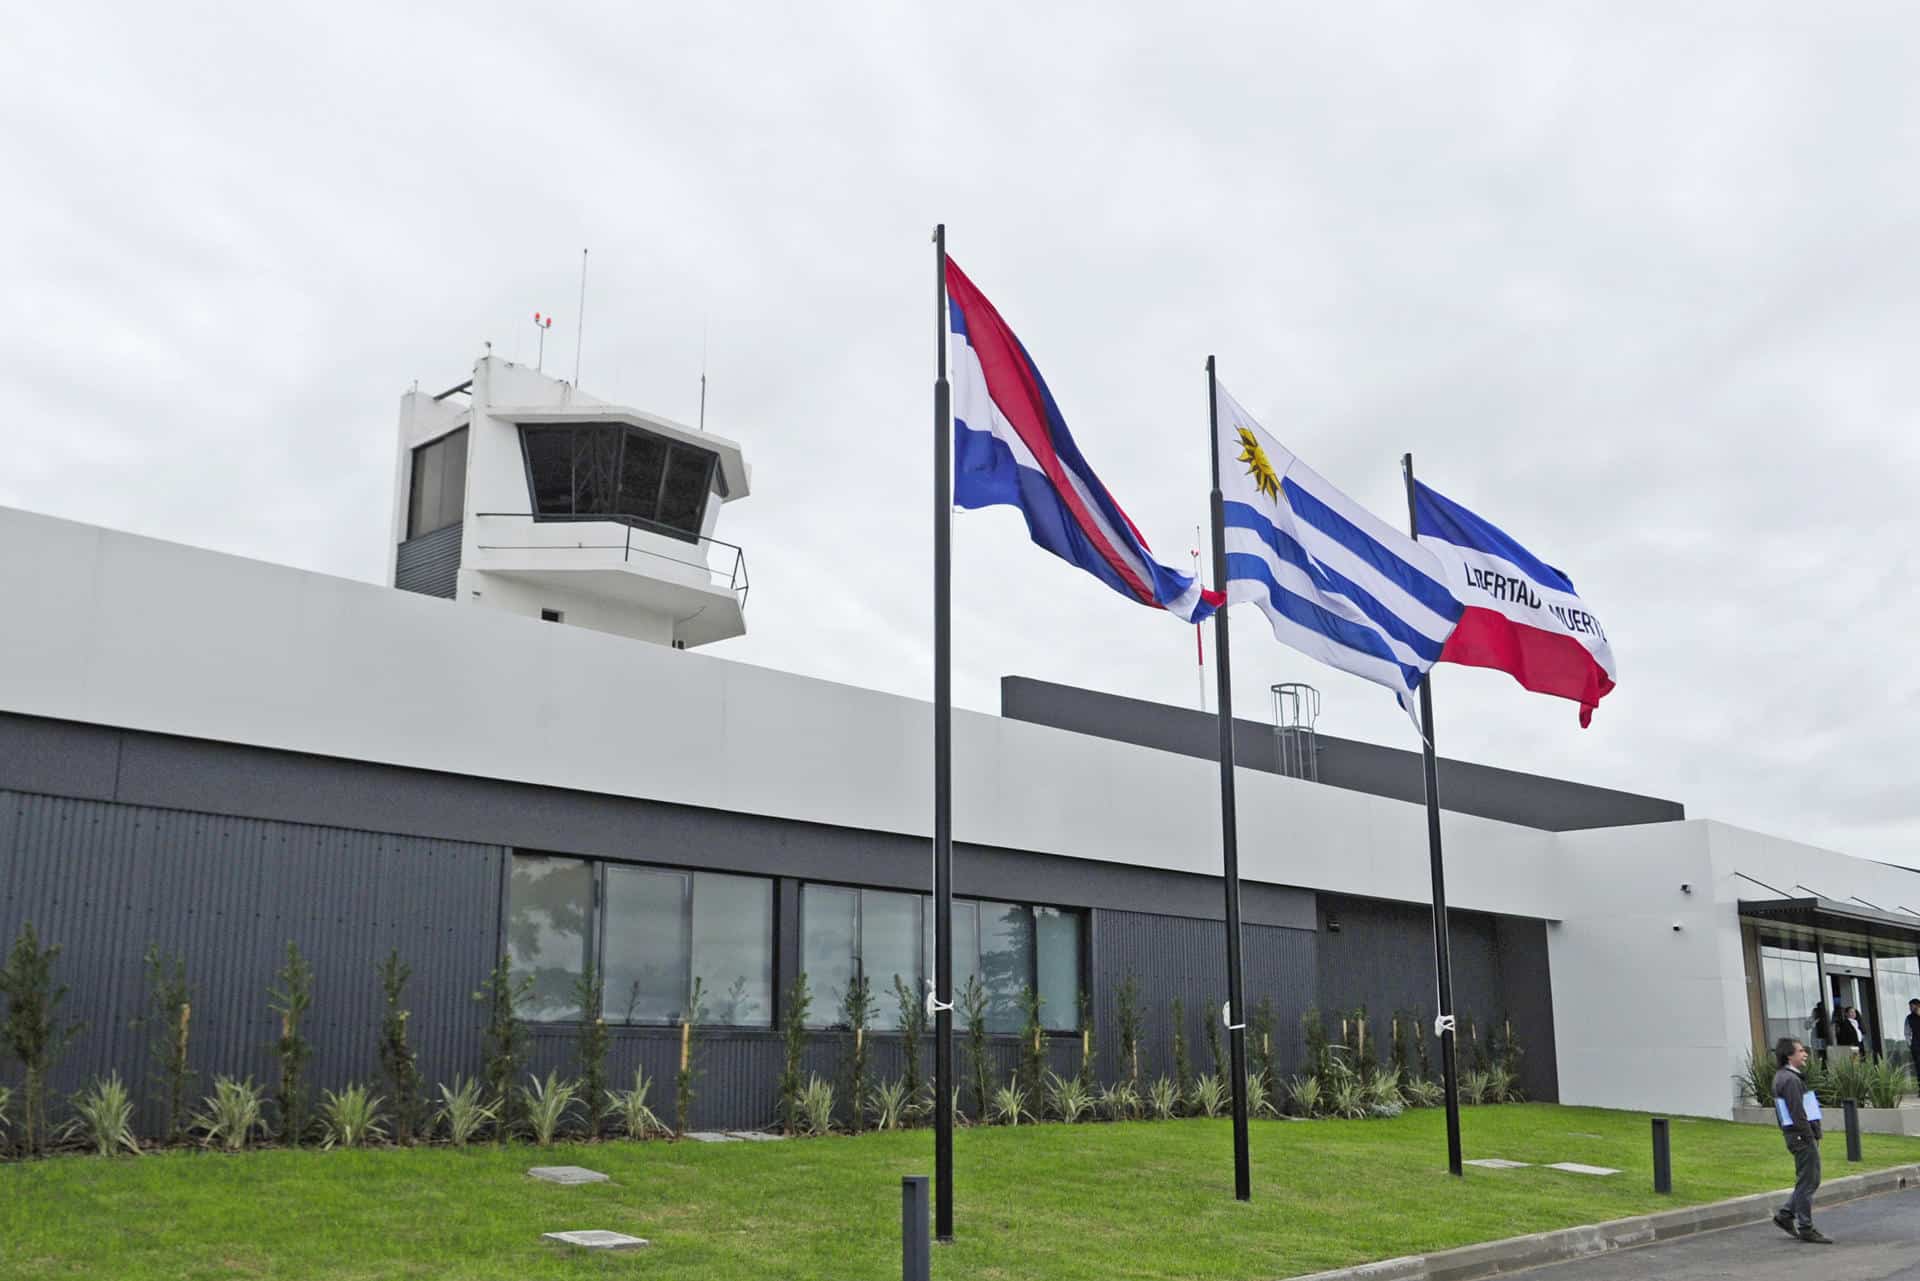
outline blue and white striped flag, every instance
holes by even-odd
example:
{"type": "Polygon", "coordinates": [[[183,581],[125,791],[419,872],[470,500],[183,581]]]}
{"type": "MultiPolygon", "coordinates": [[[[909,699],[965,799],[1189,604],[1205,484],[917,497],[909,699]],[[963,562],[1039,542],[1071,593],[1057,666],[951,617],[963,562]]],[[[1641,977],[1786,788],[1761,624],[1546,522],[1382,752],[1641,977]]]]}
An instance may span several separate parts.
{"type": "Polygon", "coordinates": [[[1369,513],[1328,483],[1277,442],[1215,382],[1228,602],[1253,601],[1264,610],[1279,641],[1327,664],[1391,688],[1411,716],[1415,713],[1411,694],[1439,655],[1462,612],[1435,554],[1369,513]]]}

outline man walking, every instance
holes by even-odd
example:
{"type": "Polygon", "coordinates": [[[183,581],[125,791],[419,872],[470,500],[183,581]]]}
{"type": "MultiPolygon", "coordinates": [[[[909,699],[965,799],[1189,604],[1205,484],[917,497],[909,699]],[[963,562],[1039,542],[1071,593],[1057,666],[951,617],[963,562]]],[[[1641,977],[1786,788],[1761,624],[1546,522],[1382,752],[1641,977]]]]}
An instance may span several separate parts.
{"type": "Polygon", "coordinates": [[[1772,1217],[1777,1226],[1806,1243],[1831,1245],[1832,1241],[1812,1225],[1812,1199],[1822,1179],[1819,1145],[1822,1136],[1820,1107],[1816,1093],[1805,1086],[1804,1072],[1808,1057],[1807,1045],[1794,1038],[1782,1038],[1775,1049],[1781,1065],[1772,1084],[1776,1112],[1788,1150],[1794,1156],[1796,1180],[1790,1200],[1772,1217]]]}
{"type": "Polygon", "coordinates": [[[1909,1011],[1905,1020],[1905,1032],[1910,1054],[1910,1059],[1915,1071],[1920,1071],[1920,997],[1909,1001],[1909,1011]]]}

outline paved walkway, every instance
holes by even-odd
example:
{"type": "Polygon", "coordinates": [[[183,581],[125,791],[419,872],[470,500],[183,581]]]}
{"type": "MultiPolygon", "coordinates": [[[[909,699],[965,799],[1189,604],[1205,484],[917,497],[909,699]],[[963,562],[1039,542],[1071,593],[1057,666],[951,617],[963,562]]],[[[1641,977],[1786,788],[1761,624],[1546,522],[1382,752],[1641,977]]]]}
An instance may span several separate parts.
{"type": "Polygon", "coordinates": [[[1815,1223],[1837,1242],[1831,1246],[1812,1246],[1792,1240],[1769,1223],[1702,1234],[1672,1242],[1511,1274],[1515,1281],[1713,1281],[1920,1281],[1920,1189],[1907,1189],[1823,1208],[1816,1196],[1815,1223]]]}

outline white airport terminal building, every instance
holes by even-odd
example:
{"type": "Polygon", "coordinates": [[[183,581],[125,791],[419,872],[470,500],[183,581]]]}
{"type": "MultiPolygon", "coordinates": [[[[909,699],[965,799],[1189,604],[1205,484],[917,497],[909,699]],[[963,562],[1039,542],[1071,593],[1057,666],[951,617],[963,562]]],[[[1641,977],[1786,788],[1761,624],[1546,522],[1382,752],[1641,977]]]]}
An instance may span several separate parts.
{"type": "MultiPolygon", "coordinates": [[[[477,989],[503,948],[529,977],[536,1064],[565,1065],[572,1050],[572,981],[590,961],[607,980],[615,1078],[637,1064],[670,1083],[694,981],[702,987],[700,1125],[754,1127],[773,1118],[784,996],[797,973],[809,976],[822,1070],[835,1061],[837,995],[859,974],[879,993],[883,1073],[895,979],[922,988],[929,929],[932,709],[929,703],[743,664],[702,650],[746,631],[750,552],[722,540],[724,506],[752,493],[743,446],[489,357],[457,388],[402,397],[395,456],[391,583],[353,581],[8,509],[0,522],[0,938],[31,922],[61,953],[70,1014],[84,1022],[58,1086],[113,1069],[140,1078],[141,955],[152,945],[187,958],[199,1072],[271,1077],[268,985],[290,939],[315,963],[315,1085],[336,1087],[377,1069],[378,961],[396,947],[415,973],[413,1029],[429,1081],[476,1072],[481,1054],[477,989]]],[[[1900,1021],[1920,986],[1920,874],[1687,815],[1680,803],[1447,760],[1440,767],[1457,1011],[1463,1026],[1513,1025],[1530,1098],[1727,1117],[1749,1049],[1785,1033],[1813,1040],[1836,1005],[1857,1006],[1876,1048],[1905,1054],[1900,1021]]],[[[1147,1071],[1166,1071],[1171,1001],[1183,1002],[1191,1044],[1225,992],[1217,817],[1166,811],[1153,797],[1208,793],[1216,733],[1211,715],[1008,676],[999,715],[954,713],[956,972],[986,985],[996,1052],[1012,1063],[1023,989],[1040,992],[1057,1064],[1077,1062],[1080,1000],[1090,1002],[1105,1077],[1116,1075],[1115,995],[1132,978],[1148,1012],[1147,1071]]],[[[1282,1070],[1295,1070],[1306,1009],[1433,1020],[1426,826],[1418,755],[1248,720],[1236,727],[1248,1003],[1270,1002],[1282,1070]]]]}

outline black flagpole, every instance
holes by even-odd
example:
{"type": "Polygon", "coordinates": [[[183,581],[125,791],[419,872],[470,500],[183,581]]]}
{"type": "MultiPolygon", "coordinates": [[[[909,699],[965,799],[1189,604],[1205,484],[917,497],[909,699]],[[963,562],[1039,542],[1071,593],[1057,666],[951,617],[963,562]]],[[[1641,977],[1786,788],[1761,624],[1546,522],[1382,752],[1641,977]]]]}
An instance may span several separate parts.
{"type": "MultiPolygon", "coordinates": [[[[1243,998],[1239,878],[1238,874],[1236,803],[1234,785],[1234,752],[1227,609],[1224,602],[1215,612],[1217,695],[1218,715],[1228,979],[1227,1024],[1229,1028],[1235,1159],[1235,1197],[1241,1201],[1250,1201],[1250,1179],[1245,1024],[1243,998]]],[[[1214,358],[1210,355],[1207,362],[1212,479],[1211,502],[1213,576],[1215,589],[1224,595],[1226,588],[1226,559],[1220,469],[1214,358]]]]}
{"type": "MultiPolygon", "coordinates": [[[[1423,740],[1423,773],[1430,852],[1433,905],[1433,926],[1443,1078],[1446,1106],[1449,1166],[1451,1175],[1463,1175],[1450,964],[1450,949],[1444,877],[1431,692],[1431,668],[1419,686],[1421,731],[1423,740]]],[[[1413,464],[1410,452],[1402,457],[1408,504],[1410,535],[1418,540],[1418,525],[1413,464]]]]}
{"type": "Polygon", "coordinates": [[[934,811],[933,834],[935,938],[935,1139],[936,1239],[945,1243],[953,1240],[953,1052],[951,906],[952,883],[951,794],[951,650],[950,642],[951,476],[950,390],[947,375],[946,337],[948,329],[944,224],[935,227],[937,377],[935,386],[934,461],[934,811]]]}

